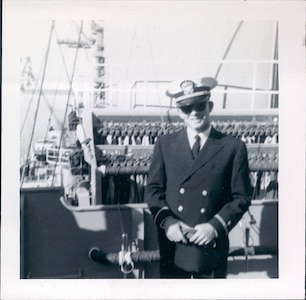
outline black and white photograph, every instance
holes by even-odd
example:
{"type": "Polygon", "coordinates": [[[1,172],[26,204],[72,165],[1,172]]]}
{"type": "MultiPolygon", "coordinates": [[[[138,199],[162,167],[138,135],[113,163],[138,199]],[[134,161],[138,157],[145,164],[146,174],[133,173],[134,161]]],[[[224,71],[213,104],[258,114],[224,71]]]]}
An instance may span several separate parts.
{"type": "Polygon", "coordinates": [[[76,1],[3,1],[3,120],[2,125],[3,147],[2,166],[1,247],[2,299],[270,299],[303,299],[305,283],[305,160],[305,86],[305,26],[303,1],[238,1],[76,1]]]}

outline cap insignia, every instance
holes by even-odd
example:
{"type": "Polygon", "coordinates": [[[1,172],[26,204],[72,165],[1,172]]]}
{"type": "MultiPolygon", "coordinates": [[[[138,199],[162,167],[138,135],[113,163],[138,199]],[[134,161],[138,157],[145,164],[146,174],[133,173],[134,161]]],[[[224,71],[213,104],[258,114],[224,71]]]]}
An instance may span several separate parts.
{"type": "Polygon", "coordinates": [[[195,88],[195,84],[194,82],[189,80],[184,80],[186,81],[181,82],[180,86],[182,90],[185,95],[191,94],[193,93],[195,88]]]}

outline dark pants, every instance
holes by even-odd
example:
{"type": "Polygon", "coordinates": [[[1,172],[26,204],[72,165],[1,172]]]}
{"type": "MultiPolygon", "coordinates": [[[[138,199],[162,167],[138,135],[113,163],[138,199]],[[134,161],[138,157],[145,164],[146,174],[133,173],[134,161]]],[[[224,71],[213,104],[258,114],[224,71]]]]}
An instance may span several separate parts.
{"type": "Polygon", "coordinates": [[[209,273],[197,273],[184,271],[173,264],[168,264],[166,265],[161,262],[160,267],[160,278],[168,279],[173,278],[173,279],[178,278],[198,278],[209,279],[226,278],[227,272],[227,262],[226,262],[219,266],[211,272],[209,273]]]}
{"type": "Polygon", "coordinates": [[[158,237],[160,249],[160,278],[204,278],[208,279],[209,278],[226,278],[227,272],[227,260],[225,260],[221,263],[218,264],[216,268],[212,271],[208,271],[207,273],[200,273],[188,272],[181,269],[177,267],[174,263],[175,253],[175,249],[176,245],[174,242],[170,242],[165,235],[163,231],[160,231],[158,237]]]}

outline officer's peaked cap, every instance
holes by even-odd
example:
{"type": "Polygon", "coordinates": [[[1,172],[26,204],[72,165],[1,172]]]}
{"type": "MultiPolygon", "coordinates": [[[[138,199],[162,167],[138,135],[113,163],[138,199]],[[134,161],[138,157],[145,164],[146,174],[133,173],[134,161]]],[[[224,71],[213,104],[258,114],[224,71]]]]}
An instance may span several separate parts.
{"type": "Polygon", "coordinates": [[[187,80],[177,81],[171,84],[170,88],[166,91],[166,95],[174,99],[175,99],[176,103],[178,107],[189,105],[195,102],[208,100],[210,96],[210,92],[213,88],[217,86],[217,80],[211,77],[205,77],[195,80],[187,80]]]}

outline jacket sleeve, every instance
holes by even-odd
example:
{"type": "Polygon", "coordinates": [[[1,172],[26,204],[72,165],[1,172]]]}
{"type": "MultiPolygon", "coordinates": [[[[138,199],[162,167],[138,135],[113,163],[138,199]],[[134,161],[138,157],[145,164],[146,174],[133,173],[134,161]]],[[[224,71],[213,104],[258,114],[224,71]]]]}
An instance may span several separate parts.
{"type": "Polygon", "coordinates": [[[160,142],[160,138],[158,138],[155,144],[154,150],[150,167],[148,175],[148,179],[147,184],[145,191],[145,201],[148,205],[157,226],[160,227],[166,218],[173,215],[170,211],[165,198],[166,182],[167,180],[166,175],[163,155],[160,142]]]}
{"type": "Polygon", "coordinates": [[[234,158],[231,177],[231,201],[225,204],[221,209],[209,222],[216,230],[218,234],[227,234],[239,221],[248,208],[251,203],[250,194],[250,183],[247,151],[245,143],[241,142],[234,158]]]}

